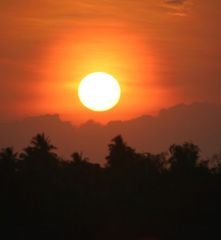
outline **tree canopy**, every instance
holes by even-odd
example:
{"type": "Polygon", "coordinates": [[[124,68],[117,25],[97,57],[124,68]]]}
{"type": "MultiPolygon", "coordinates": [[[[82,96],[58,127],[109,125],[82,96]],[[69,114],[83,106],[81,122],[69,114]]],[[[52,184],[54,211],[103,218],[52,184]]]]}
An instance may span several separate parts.
{"type": "Polygon", "coordinates": [[[4,148],[0,151],[0,208],[1,216],[0,223],[2,236],[5,229],[11,229],[7,233],[8,238],[25,239],[37,239],[42,238],[55,239],[104,240],[121,239],[138,240],[153,237],[160,240],[181,239],[210,239],[218,233],[219,224],[217,220],[221,214],[221,190],[220,185],[221,181],[220,160],[219,154],[215,155],[211,162],[216,162],[211,169],[210,165],[210,159],[202,159],[199,147],[192,143],[174,144],[170,146],[167,152],[154,154],[146,152],[140,153],[126,143],[121,135],[114,137],[108,145],[108,152],[104,166],[90,162],[90,159],[74,149],[69,159],[63,159],[57,155],[56,148],[45,134],[41,133],[32,138],[30,144],[20,153],[15,152],[12,147],[4,148]]]}

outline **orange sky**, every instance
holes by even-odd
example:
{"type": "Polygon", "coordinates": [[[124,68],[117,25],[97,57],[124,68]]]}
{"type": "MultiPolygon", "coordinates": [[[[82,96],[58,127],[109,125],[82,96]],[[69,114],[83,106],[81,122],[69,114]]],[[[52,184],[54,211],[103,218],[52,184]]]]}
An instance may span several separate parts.
{"type": "Polygon", "coordinates": [[[59,113],[63,119],[71,121],[77,124],[92,119],[103,123],[118,119],[123,120],[133,118],[145,114],[152,114],[162,109],[182,102],[209,101],[220,103],[221,99],[219,92],[221,85],[221,34],[220,30],[221,10],[221,2],[217,0],[210,1],[190,0],[148,0],[144,1],[114,0],[86,0],[77,2],[69,0],[41,0],[37,1],[29,0],[3,0],[0,4],[1,35],[0,42],[0,115],[2,121],[16,119],[28,116],[52,113],[59,113]],[[80,80],[86,75],[95,71],[102,71],[110,73],[118,79],[122,88],[122,97],[120,103],[113,109],[107,112],[101,113],[92,112],[81,105],[77,96],[77,87],[80,80]]]}

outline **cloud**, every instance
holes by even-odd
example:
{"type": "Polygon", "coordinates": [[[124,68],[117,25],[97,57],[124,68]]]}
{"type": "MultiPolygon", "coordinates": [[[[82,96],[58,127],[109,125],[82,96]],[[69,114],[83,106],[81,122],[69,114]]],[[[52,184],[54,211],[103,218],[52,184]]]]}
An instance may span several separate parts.
{"type": "Polygon", "coordinates": [[[192,141],[200,146],[205,155],[210,155],[220,150],[221,134],[220,124],[221,118],[221,110],[220,106],[206,103],[194,103],[196,104],[186,105],[182,104],[163,110],[156,117],[144,116],[128,121],[115,121],[105,125],[101,125],[95,122],[90,121],[77,128],[68,123],[61,120],[58,115],[49,115],[27,118],[22,121],[19,121],[8,124],[0,124],[0,130],[2,138],[0,138],[0,147],[6,147],[12,145],[19,151],[28,144],[30,140],[36,133],[43,132],[50,137],[54,145],[58,147],[58,153],[67,158],[74,151],[81,151],[94,162],[104,163],[104,159],[107,154],[107,145],[112,138],[121,133],[130,146],[135,147],[138,152],[159,152],[164,151],[173,143],[181,143],[187,141],[192,141]],[[213,118],[213,124],[210,123],[213,118]]]}
{"type": "Polygon", "coordinates": [[[166,0],[165,3],[170,4],[180,5],[185,3],[187,1],[185,0],[166,0]]]}
{"type": "Polygon", "coordinates": [[[179,17],[183,17],[187,16],[189,10],[192,5],[192,2],[189,0],[190,1],[184,0],[164,0],[163,5],[167,10],[167,12],[171,15],[179,17]]]}

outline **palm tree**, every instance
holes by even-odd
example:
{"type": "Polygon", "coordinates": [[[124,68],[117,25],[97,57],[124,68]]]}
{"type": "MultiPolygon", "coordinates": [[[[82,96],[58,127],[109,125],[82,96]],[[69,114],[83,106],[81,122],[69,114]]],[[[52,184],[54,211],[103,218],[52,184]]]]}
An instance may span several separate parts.
{"type": "Polygon", "coordinates": [[[48,152],[48,153],[57,148],[56,147],[50,143],[50,140],[48,136],[47,138],[43,132],[42,134],[38,134],[34,137],[33,138],[31,141],[31,143],[35,149],[43,152],[48,152]]]}
{"type": "Polygon", "coordinates": [[[50,143],[50,138],[46,137],[44,133],[40,134],[38,134],[34,137],[33,137],[31,141],[31,145],[27,147],[22,151],[24,152],[20,155],[21,159],[25,161],[25,167],[31,169],[36,170],[38,169],[43,171],[44,169],[53,168],[57,165],[58,158],[56,153],[52,151],[56,149],[56,147],[50,143]]]}
{"type": "Polygon", "coordinates": [[[119,167],[124,167],[133,162],[137,157],[137,155],[134,149],[128,146],[124,141],[121,135],[119,135],[114,138],[113,138],[111,142],[108,146],[109,150],[109,154],[106,158],[107,162],[107,166],[112,168],[119,167]]]}

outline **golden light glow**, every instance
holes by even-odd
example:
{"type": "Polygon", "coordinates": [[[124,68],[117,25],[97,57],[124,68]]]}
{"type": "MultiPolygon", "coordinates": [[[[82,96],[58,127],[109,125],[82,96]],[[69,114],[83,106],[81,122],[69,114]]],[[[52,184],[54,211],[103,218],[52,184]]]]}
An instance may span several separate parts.
{"type": "Polygon", "coordinates": [[[83,105],[91,110],[96,111],[106,111],[112,108],[118,103],[120,99],[121,91],[120,86],[117,80],[112,76],[106,73],[100,72],[96,72],[86,76],[80,83],[78,90],[78,95],[83,105]]]}
{"type": "Polygon", "coordinates": [[[41,80],[38,85],[39,96],[36,100],[36,104],[39,108],[35,108],[36,114],[43,113],[59,113],[62,119],[67,121],[71,120],[74,124],[79,125],[91,119],[97,122],[104,124],[116,120],[128,120],[147,113],[153,113],[158,106],[162,106],[162,102],[169,101],[169,97],[164,97],[165,93],[160,91],[158,77],[155,73],[155,54],[152,49],[148,47],[146,42],[141,33],[127,24],[120,22],[115,23],[111,21],[104,24],[96,20],[92,23],[91,21],[82,23],[79,28],[62,29],[53,41],[48,46],[47,52],[42,53],[46,56],[40,67],[41,71],[40,73],[41,80]],[[81,79],[89,73],[100,72],[102,68],[102,72],[108,73],[113,76],[119,81],[120,87],[122,93],[118,104],[109,111],[104,111],[97,114],[97,111],[88,111],[87,107],[82,106],[82,102],[79,100],[78,91],[81,79]]]}

